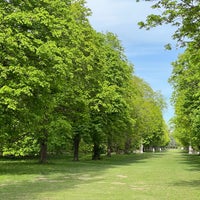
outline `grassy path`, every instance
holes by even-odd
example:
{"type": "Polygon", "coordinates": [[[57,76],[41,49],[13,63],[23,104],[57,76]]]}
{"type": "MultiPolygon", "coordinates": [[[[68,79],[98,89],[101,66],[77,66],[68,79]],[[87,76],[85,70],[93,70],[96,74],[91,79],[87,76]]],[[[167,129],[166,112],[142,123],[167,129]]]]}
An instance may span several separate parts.
{"type": "Polygon", "coordinates": [[[77,163],[64,159],[51,160],[49,164],[43,166],[36,163],[36,160],[25,160],[18,161],[0,160],[0,199],[3,200],[65,200],[200,200],[200,156],[191,156],[175,151],[169,151],[164,153],[146,153],[142,155],[128,155],[114,156],[111,158],[105,158],[100,161],[94,161],[84,160],[77,163]]]}

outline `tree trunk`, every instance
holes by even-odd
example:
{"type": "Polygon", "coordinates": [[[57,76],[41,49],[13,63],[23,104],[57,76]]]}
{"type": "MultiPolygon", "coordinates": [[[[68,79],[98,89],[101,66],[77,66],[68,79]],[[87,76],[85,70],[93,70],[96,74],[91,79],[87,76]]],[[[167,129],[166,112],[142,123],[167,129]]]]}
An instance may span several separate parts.
{"type": "Polygon", "coordinates": [[[193,149],[191,145],[189,145],[189,154],[193,154],[193,149]]]}
{"type": "Polygon", "coordinates": [[[143,148],[144,148],[142,142],[140,145],[140,153],[144,153],[143,148]]]}
{"type": "Polygon", "coordinates": [[[48,141],[45,140],[41,141],[40,146],[40,163],[46,163],[47,161],[47,142],[48,141]]]}
{"type": "Polygon", "coordinates": [[[139,151],[141,154],[144,153],[144,147],[143,142],[143,138],[141,138],[140,141],[140,147],[139,151]]]}
{"type": "Polygon", "coordinates": [[[107,156],[110,157],[111,157],[111,139],[108,139],[107,148],[107,156]]]}
{"type": "Polygon", "coordinates": [[[99,144],[95,142],[94,145],[93,149],[93,153],[92,160],[100,160],[100,145],[99,144]]]}
{"type": "Polygon", "coordinates": [[[125,142],[125,147],[124,152],[125,154],[129,154],[131,150],[131,139],[129,139],[127,138],[125,142]]]}
{"type": "Polygon", "coordinates": [[[81,139],[80,135],[78,134],[76,134],[73,139],[74,147],[74,156],[73,160],[75,161],[79,161],[79,146],[81,139]]]}

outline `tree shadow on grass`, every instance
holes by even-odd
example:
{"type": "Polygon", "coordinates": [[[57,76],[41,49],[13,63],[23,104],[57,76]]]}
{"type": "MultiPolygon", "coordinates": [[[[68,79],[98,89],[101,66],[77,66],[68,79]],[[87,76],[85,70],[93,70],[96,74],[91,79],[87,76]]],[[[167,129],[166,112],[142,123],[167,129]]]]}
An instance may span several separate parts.
{"type": "MultiPolygon", "coordinates": [[[[190,171],[196,173],[195,171],[200,171],[200,156],[198,155],[190,155],[187,153],[183,152],[179,152],[179,154],[180,158],[178,162],[181,164],[182,164],[186,171],[190,171]]],[[[197,176],[196,179],[192,180],[184,180],[178,181],[172,184],[175,186],[186,187],[196,188],[200,188],[200,180],[196,180],[199,178],[197,176]]],[[[192,177],[192,174],[191,175],[192,177]]]]}
{"type": "Polygon", "coordinates": [[[11,159],[0,159],[0,175],[21,175],[28,174],[26,175],[37,174],[43,174],[47,175],[52,173],[66,171],[70,170],[79,172],[81,170],[86,170],[87,172],[87,168],[91,170],[94,169],[96,172],[96,169],[101,170],[99,171],[104,170],[110,168],[121,165],[129,165],[137,163],[144,163],[148,160],[152,158],[159,158],[165,154],[163,153],[145,153],[143,154],[131,154],[125,155],[127,154],[119,155],[113,155],[112,157],[102,156],[102,158],[103,159],[94,161],[92,160],[88,157],[82,157],[80,161],[76,162],[72,161],[72,157],[68,157],[52,158],[50,156],[48,163],[44,164],[40,164],[37,159],[19,159],[15,160],[11,159]]]}
{"type": "MultiPolygon", "coordinates": [[[[44,194],[58,193],[60,191],[64,191],[78,187],[82,185],[87,184],[102,182],[107,178],[104,177],[104,173],[107,169],[114,168],[120,166],[125,166],[135,164],[146,163],[148,159],[155,158],[159,158],[164,155],[161,153],[156,154],[150,153],[145,153],[143,154],[115,155],[110,158],[103,156],[102,160],[96,161],[92,161],[85,158],[78,162],[74,162],[68,159],[64,158],[54,159],[50,159],[48,164],[41,165],[37,163],[37,160],[0,160],[0,193],[2,199],[31,199],[43,199],[44,194]]],[[[49,196],[47,199],[51,199],[49,196]]]]}
{"type": "Polygon", "coordinates": [[[70,172],[56,173],[52,173],[48,175],[46,174],[39,174],[33,177],[29,178],[27,176],[26,180],[21,180],[5,181],[4,183],[0,184],[0,189],[1,199],[7,199],[5,200],[13,199],[11,200],[17,199],[24,200],[47,199],[54,199],[52,196],[63,192],[71,189],[75,189],[85,184],[90,184],[94,182],[103,181],[104,179],[103,177],[99,175],[99,171],[98,173],[91,170],[83,171],[81,173],[76,171],[77,170],[74,170],[70,172]]]}
{"type": "Polygon", "coordinates": [[[181,153],[182,159],[180,162],[180,163],[185,164],[189,165],[188,166],[188,170],[195,171],[200,171],[200,156],[198,155],[190,155],[186,153],[181,153]]]}
{"type": "Polygon", "coordinates": [[[173,184],[174,186],[187,187],[196,188],[200,188],[200,180],[191,180],[193,181],[189,180],[191,181],[180,181],[173,184]]]}
{"type": "Polygon", "coordinates": [[[95,181],[100,180],[102,180],[100,178],[96,178],[96,176],[88,176],[88,177],[83,174],[78,174],[74,175],[70,174],[65,174],[64,172],[63,176],[55,175],[53,176],[55,177],[40,175],[42,176],[35,177],[34,179],[21,181],[6,182],[2,184],[0,184],[0,189],[1,199],[5,199],[9,200],[10,199],[14,200],[18,199],[23,200],[47,199],[53,199],[52,196],[55,195],[60,192],[67,191],[67,190],[76,188],[83,184],[89,184],[95,181]]]}

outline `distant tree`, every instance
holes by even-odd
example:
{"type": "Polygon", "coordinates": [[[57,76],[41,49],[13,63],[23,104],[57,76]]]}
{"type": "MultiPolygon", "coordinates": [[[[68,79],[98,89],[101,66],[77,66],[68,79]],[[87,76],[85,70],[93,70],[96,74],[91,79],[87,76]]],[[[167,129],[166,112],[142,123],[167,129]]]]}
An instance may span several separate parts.
{"type": "Polygon", "coordinates": [[[154,92],[150,86],[145,82],[141,79],[135,76],[133,80],[133,83],[137,89],[136,92],[136,96],[134,102],[135,117],[136,119],[135,128],[135,132],[137,136],[138,140],[138,142],[142,146],[152,147],[165,146],[167,142],[166,133],[166,125],[163,118],[162,112],[166,105],[165,100],[164,102],[163,98],[160,93],[156,92],[154,92]]]}

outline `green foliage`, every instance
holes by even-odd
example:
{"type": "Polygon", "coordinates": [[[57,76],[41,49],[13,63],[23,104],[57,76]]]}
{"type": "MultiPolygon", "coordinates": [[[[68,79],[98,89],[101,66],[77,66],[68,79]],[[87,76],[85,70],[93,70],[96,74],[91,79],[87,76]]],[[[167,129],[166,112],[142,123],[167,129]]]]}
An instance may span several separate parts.
{"type": "Polygon", "coordinates": [[[163,98],[160,93],[154,92],[148,84],[141,79],[137,77],[134,77],[133,82],[134,86],[137,88],[134,103],[133,103],[136,121],[135,126],[135,132],[137,133],[138,143],[142,140],[145,145],[153,147],[161,146],[165,146],[167,142],[169,137],[167,133],[166,126],[162,115],[162,111],[165,107],[166,105],[163,98]]]}
{"type": "MultiPolygon", "coordinates": [[[[1,5],[2,14],[0,19],[1,29],[1,39],[0,43],[1,49],[0,53],[1,61],[0,67],[1,71],[1,96],[0,103],[3,114],[2,126],[6,125],[5,119],[9,118],[10,112],[15,114],[7,127],[7,132],[14,134],[12,127],[17,121],[25,126],[15,127],[17,133],[26,127],[25,132],[32,132],[38,140],[46,140],[51,131],[48,133],[50,126],[58,127],[60,124],[60,119],[59,114],[55,114],[55,109],[59,106],[61,94],[65,93],[65,89],[72,86],[65,80],[70,78],[72,73],[72,57],[67,56],[73,53],[70,49],[70,43],[78,36],[70,30],[79,23],[76,20],[78,16],[74,9],[74,5],[66,1],[40,1],[40,3],[31,2],[3,1],[1,5]],[[73,9],[74,14],[69,16],[73,9]]],[[[68,129],[70,123],[66,122],[60,126],[64,129],[68,129]]],[[[80,4],[76,1],[76,5],[80,4]]]]}
{"type": "MultiPolygon", "coordinates": [[[[175,110],[175,116],[173,120],[174,126],[174,134],[184,146],[188,146],[192,144],[196,149],[199,149],[199,126],[200,122],[199,111],[200,100],[199,85],[200,78],[199,71],[199,58],[200,36],[199,32],[200,26],[200,2],[196,0],[185,0],[181,1],[177,0],[160,0],[151,7],[154,9],[158,9],[162,10],[162,13],[157,15],[152,14],[147,17],[146,22],[139,22],[139,26],[142,28],[150,29],[150,28],[165,24],[169,24],[176,27],[176,31],[174,32],[173,37],[178,42],[178,46],[185,47],[185,52],[181,55],[179,57],[177,61],[173,63],[173,70],[170,82],[174,88],[172,100],[174,104],[175,110]]],[[[170,45],[166,45],[167,48],[170,49],[170,45]]]]}
{"type": "Polygon", "coordinates": [[[36,139],[35,140],[33,135],[29,133],[30,134],[21,134],[21,137],[23,138],[19,138],[15,141],[9,141],[9,143],[5,144],[5,142],[3,147],[2,149],[3,155],[4,156],[12,156],[21,157],[30,156],[34,156],[38,155],[39,147],[37,140],[36,139]]]}
{"type": "MultiPolygon", "coordinates": [[[[200,18],[199,14],[200,10],[200,2],[197,0],[185,0],[181,1],[177,0],[160,0],[155,3],[152,7],[154,9],[159,9],[160,12],[161,10],[161,14],[152,14],[147,17],[146,22],[140,22],[138,23],[141,28],[145,28],[148,30],[153,27],[159,26],[165,24],[169,24],[177,28],[175,32],[174,31],[173,38],[178,41],[177,45],[181,46],[185,46],[188,42],[192,41],[196,41],[199,44],[200,35],[199,37],[200,18]]],[[[169,47],[169,45],[166,46],[169,47]]]]}
{"type": "Polygon", "coordinates": [[[101,140],[104,142],[109,140],[112,144],[114,139],[115,141],[117,137],[122,138],[128,128],[127,125],[128,118],[128,114],[127,93],[127,88],[131,79],[132,67],[127,61],[120,43],[117,37],[113,34],[108,32],[104,35],[100,35],[101,39],[100,42],[100,54],[101,62],[98,63],[102,70],[97,74],[98,80],[96,87],[96,93],[92,92],[91,100],[90,105],[92,124],[91,135],[93,142],[99,144],[96,140],[101,140]]]}
{"type": "Polygon", "coordinates": [[[200,53],[198,49],[194,49],[196,45],[191,43],[182,55],[180,55],[178,60],[173,63],[174,69],[170,81],[174,88],[173,100],[175,107],[175,116],[174,120],[175,126],[175,131],[177,136],[186,147],[190,143],[195,146],[199,147],[199,125],[200,121],[199,114],[200,104],[199,81],[200,83],[199,62],[199,57],[200,53]]]}
{"type": "Polygon", "coordinates": [[[88,20],[91,11],[86,8],[84,0],[71,1],[59,0],[52,1],[48,0],[40,1],[0,1],[0,127],[0,151],[7,155],[23,156],[41,154],[41,162],[46,161],[47,150],[51,152],[61,152],[72,146],[74,147],[74,155],[78,161],[79,146],[84,149],[93,147],[93,158],[98,159],[102,150],[105,154],[105,147],[113,150],[119,148],[129,152],[133,146],[137,146],[138,138],[143,138],[146,143],[153,145],[161,145],[164,133],[162,114],[165,104],[161,94],[152,90],[148,85],[141,80],[133,77],[133,66],[128,61],[125,55],[124,50],[115,34],[109,32],[104,34],[96,32],[91,26],[88,20]]]}

